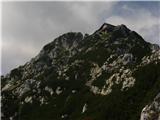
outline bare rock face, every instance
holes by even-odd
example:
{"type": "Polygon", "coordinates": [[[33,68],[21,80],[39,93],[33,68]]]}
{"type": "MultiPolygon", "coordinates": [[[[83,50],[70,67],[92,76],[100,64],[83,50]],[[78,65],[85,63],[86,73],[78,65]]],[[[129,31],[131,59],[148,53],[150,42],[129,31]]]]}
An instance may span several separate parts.
{"type": "Polygon", "coordinates": [[[145,106],[142,111],[141,113],[141,117],[140,120],[160,120],[160,92],[155,98],[153,102],[150,104],[145,106]]]}
{"type": "Polygon", "coordinates": [[[99,29],[92,34],[83,36],[81,32],[70,32],[62,35],[43,47],[39,54],[24,65],[14,69],[8,74],[5,76],[1,76],[2,113],[2,120],[138,120],[141,115],[141,120],[160,120],[160,94],[158,94],[160,89],[160,50],[157,45],[153,45],[147,42],[137,33],[128,29],[124,24],[116,26],[106,23],[104,23],[99,29]],[[145,103],[149,103],[151,100],[152,102],[144,107],[145,103]],[[142,113],[138,112],[143,108],[142,113]]]}

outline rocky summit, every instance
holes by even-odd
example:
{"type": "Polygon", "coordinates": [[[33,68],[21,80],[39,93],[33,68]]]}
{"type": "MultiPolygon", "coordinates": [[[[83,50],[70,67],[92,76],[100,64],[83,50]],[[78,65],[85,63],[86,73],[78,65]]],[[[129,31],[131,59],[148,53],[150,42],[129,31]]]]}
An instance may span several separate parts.
{"type": "Polygon", "coordinates": [[[79,32],[70,32],[62,35],[55,39],[50,43],[44,46],[38,55],[25,64],[14,69],[8,74],[4,76],[1,76],[1,112],[2,120],[160,120],[160,49],[158,45],[152,44],[147,42],[137,33],[131,30],[124,25],[120,25],[116,26],[105,23],[92,34],[83,34],[79,32]]]}

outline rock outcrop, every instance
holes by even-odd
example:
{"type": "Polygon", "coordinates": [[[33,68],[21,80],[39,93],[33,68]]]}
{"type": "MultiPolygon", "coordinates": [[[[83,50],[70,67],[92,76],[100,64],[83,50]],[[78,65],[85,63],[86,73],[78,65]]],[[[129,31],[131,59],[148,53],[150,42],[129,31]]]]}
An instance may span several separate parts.
{"type": "Polygon", "coordinates": [[[137,119],[146,120],[159,120],[159,114],[160,110],[159,101],[160,79],[160,48],[156,45],[147,42],[136,32],[128,29],[125,25],[120,25],[116,26],[104,23],[97,31],[90,35],[83,35],[78,32],[72,32],[62,35],[43,47],[39,54],[24,65],[14,69],[8,74],[5,76],[1,76],[2,113],[2,119],[5,120],[71,120],[139,120],[137,119]]]}

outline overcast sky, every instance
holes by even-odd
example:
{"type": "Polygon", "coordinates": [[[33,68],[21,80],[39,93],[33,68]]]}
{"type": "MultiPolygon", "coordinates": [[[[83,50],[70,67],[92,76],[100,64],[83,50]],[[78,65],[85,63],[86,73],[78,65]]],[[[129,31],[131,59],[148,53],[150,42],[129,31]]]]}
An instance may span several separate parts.
{"type": "Polygon", "coordinates": [[[146,2],[141,2],[3,2],[2,5],[2,67],[1,74],[6,74],[12,69],[20,65],[23,65],[33,57],[37,55],[44,45],[53,40],[60,35],[66,32],[72,31],[86,33],[92,33],[96,30],[105,22],[116,25],[123,24],[142,35],[145,40],[152,43],[156,43],[160,45],[160,2],[146,2]]]}

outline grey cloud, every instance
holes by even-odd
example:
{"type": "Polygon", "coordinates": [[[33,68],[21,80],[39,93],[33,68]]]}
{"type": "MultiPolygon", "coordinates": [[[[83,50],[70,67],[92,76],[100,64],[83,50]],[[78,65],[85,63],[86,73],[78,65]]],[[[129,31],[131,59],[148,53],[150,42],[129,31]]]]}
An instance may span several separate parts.
{"type": "Polygon", "coordinates": [[[36,55],[44,45],[53,40],[53,39],[61,34],[72,31],[78,32],[80,31],[84,33],[91,33],[99,27],[104,21],[101,17],[104,12],[107,15],[111,14],[113,7],[117,2],[108,2],[104,4],[104,2],[4,2],[2,5],[2,43],[2,73],[7,73],[13,68],[19,65],[23,64],[36,55]]]}
{"type": "Polygon", "coordinates": [[[160,33],[159,35],[160,28],[160,24],[159,19],[160,21],[160,16],[154,16],[149,10],[142,8],[137,9],[129,8],[126,4],[125,6],[121,8],[124,9],[128,12],[130,12],[130,15],[123,16],[119,15],[114,15],[106,19],[106,21],[116,25],[120,24],[124,24],[128,26],[131,29],[137,32],[141,35],[142,35],[145,40],[152,43],[156,43],[160,45],[160,33]]]}
{"type": "Polygon", "coordinates": [[[159,29],[158,17],[153,15],[148,11],[142,8],[135,10],[124,3],[124,6],[119,6],[119,2],[3,2],[2,7],[2,73],[5,74],[15,67],[19,65],[23,65],[24,63],[28,61],[38,53],[44,45],[51,41],[55,38],[64,33],[72,31],[86,33],[91,33],[98,29],[100,25],[102,25],[105,21],[109,23],[116,24],[126,24],[130,28],[138,32],[144,36],[148,41],[153,42],[159,43],[158,36],[159,29]],[[114,14],[120,10],[116,7],[123,7],[119,9],[125,10],[126,16],[119,14],[114,14]],[[155,39],[150,40],[154,37],[155,39]]]}

